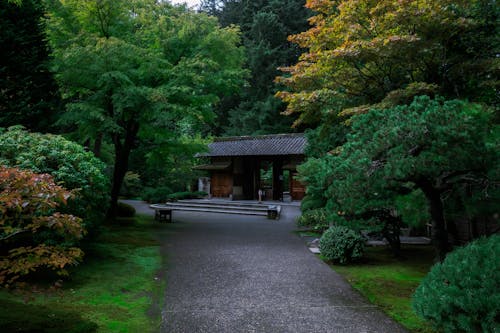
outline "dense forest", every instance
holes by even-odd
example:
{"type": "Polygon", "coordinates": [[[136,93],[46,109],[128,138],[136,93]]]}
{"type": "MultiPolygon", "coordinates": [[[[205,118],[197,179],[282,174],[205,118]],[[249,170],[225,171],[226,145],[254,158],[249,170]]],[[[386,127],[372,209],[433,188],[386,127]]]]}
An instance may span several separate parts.
{"type": "Polygon", "coordinates": [[[367,230],[384,234],[396,256],[400,248],[399,236],[402,225],[418,229],[430,223],[437,258],[442,261],[457,243],[457,225],[467,223],[473,238],[498,231],[500,194],[499,67],[500,56],[499,6],[492,0],[371,1],[367,0],[203,0],[197,10],[156,0],[25,0],[0,2],[0,239],[1,243],[0,284],[8,285],[44,266],[61,272],[82,260],[79,241],[96,233],[99,225],[121,214],[120,197],[164,200],[175,192],[193,191],[192,184],[200,174],[192,170],[196,156],[214,136],[251,135],[305,131],[308,141],[305,163],[299,167],[299,177],[307,186],[302,223],[311,226],[346,226],[358,233],[367,230]],[[481,231],[476,227],[480,223],[492,226],[481,231]]]}
{"type": "Polygon", "coordinates": [[[242,41],[245,51],[245,67],[248,71],[247,84],[235,95],[224,98],[216,110],[218,118],[214,131],[214,135],[247,135],[285,133],[296,130],[291,127],[294,120],[290,117],[285,117],[281,114],[285,109],[285,104],[274,96],[279,87],[273,80],[280,74],[279,68],[294,64],[303,51],[298,45],[287,40],[287,36],[304,31],[308,28],[307,19],[312,15],[311,11],[304,6],[305,1],[301,0],[242,1],[226,0],[204,0],[200,7],[201,11],[217,17],[222,26],[228,26],[235,25],[240,27],[242,41]]]}

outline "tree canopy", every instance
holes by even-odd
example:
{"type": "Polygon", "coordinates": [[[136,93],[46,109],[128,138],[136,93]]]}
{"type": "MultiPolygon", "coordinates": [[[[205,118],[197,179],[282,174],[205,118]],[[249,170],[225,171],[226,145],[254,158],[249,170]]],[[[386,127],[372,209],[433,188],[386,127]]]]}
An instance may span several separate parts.
{"type": "Polygon", "coordinates": [[[57,85],[49,68],[49,52],[41,22],[44,12],[44,7],[41,0],[26,0],[21,3],[17,2],[0,1],[0,48],[2,52],[0,59],[0,127],[6,127],[14,125],[22,125],[30,129],[39,131],[48,129],[56,119],[61,103],[57,90],[57,85]]]}
{"type": "Polygon", "coordinates": [[[347,116],[368,110],[371,106],[388,107],[411,102],[414,96],[439,94],[449,98],[466,98],[491,105],[498,105],[498,81],[495,72],[498,67],[499,30],[498,21],[500,12],[495,2],[484,0],[465,1],[447,0],[404,1],[388,0],[383,1],[353,0],[335,1],[334,0],[307,1],[306,5],[318,14],[309,20],[313,27],[305,32],[288,37],[291,41],[308,50],[295,65],[282,68],[286,74],[277,79],[292,90],[277,93],[287,104],[287,114],[299,114],[296,126],[302,122],[317,124],[325,117],[347,116]]]}
{"type": "Polygon", "coordinates": [[[498,179],[497,168],[500,157],[498,151],[500,134],[498,126],[494,126],[491,121],[492,113],[483,110],[480,106],[459,101],[448,101],[432,100],[427,96],[417,98],[410,105],[380,110],[374,109],[353,119],[352,131],[338,153],[325,158],[327,174],[326,188],[327,208],[332,213],[342,212],[342,216],[357,215],[376,210],[391,210],[395,208],[395,197],[417,190],[421,190],[427,200],[435,234],[433,239],[440,244],[439,258],[443,259],[446,252],[447,242],[445,228],[444,207],[441,198],[442,193],[450,192],[466,184],[476,187],[483,197],[495,196],[494,187],[498,179]]]}
{"type": "MultiPolygon", "coordinates": [[[[307,50],[295,65],[283,67],[283,75],[276,80],[289,88],[276,94],[287,104],[286,114],[297,116],[295,126],[313,126],[307,133],[309,144],[307,151],[308,159],[298,171],[307,185],[307,195],[303,202],[303,209],[327,208],[334,220],[354,225],[361,220],[379,225],[391,220],[398,225],[403,211],[407,215],[426,205],[430,212],[406,219],[410,223],[432,218],[439,259],[448,249],[444,220],[452,201],[459,203],[452,210],[463,213],[468,201],[475,197],[475,206],[485,210],[463,215],[485,214],[494,205],[481,188],[488,188],[491,196],[498,195],[498,155],[492,152],[498,148],[498,69],[499,34],[498,29],[499,9],[494,2],[484,0],[466,1],[425,1],[311,0],[305,5],[317,14],[309,20],[312,26],[308,31],[290,36],[289,40],[307,50]]],[[[450,217],[446,225],[454,225],[450,217]]]]}
{"type": "Polygon", "coordinates": [[[241,85],[245,73],[242,69],[243,54],[239,46],[239,33],[236,27],[220,28],[215,18],[191,12],[182,7],[173,7],[167,3],[152,1],[88,1],[84,3],[75,0],[62,2],[49,0],[47,28],[50,44],[53,49],[53,66],[64,97],[69,101],[67,110],[60,123],[78,130],[80,141],[90,140],[94,142],[94,154],[99,155],[102,143],[108,140],[114,148],[114,167],[112,184],[110,216],[114,214],[119,191],[128,166],[129,155],[140,138],[160,143],[200,131],[206,123],[213,121],[212,105],[219,100],[219,96],[233,92],[241,85]]]}
{"type": "Polygon", "coordinates": [[[242,90],[239,95],[224,99],[218,108],[218,128],[214,134],[236,135],[281,133],[291,131],[292,120],[280,114],[284,109],[284,104],[278,99],[273,96],[278,89],[274,82],[275,76],[279,74],[278,67],[290,65],[296,61],[301,51],[299,47],[287,41],[287,36],[307,29],[307,19],[311,12],[304,7],[305,0],[270,0],[249,1],[233,0],[229,1],[209,0],[202,2],[201,9],[219,18],[221,24],[225,26],[238,25],[242,32],[242,42],[245,48],[246,66],[250,73],[247,85],[242,90]]]}

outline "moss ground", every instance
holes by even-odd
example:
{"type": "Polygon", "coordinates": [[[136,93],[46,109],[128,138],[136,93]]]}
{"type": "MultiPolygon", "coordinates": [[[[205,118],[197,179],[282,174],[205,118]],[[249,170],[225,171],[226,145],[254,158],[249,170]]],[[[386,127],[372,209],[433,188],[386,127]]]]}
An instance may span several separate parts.
{"type": "Polygon", "coordinates": [[[343,276],[356,289],[372,303],[377,305],[390,316],[404,326],[410,331],[416,333],[429,333],[434,332],[429,325],[415,315],[411,307],[411,296],[420,282],[430,269],[433,263],[434,253],[431,246],[403,246],[403,259],[397,259],[384,247],[367,247],[366,257],[362,262],[348,265],[331,265],[334,270],[343,276]]]}
{"type": "Polygon", "coordinates": [[[149,332],[158,330],[159,320],[159,312],[152,309],[154,303],[160,309],[165,280],[158,277],[158,272],[162,265],[159,243],[155,234],[165,232],[165,228],[148,217],[140,216],[134,219],[122,220],[122,224],[104,228],[97,239],[85,247],[86,258],[84,263],[74,269],[69,280],[63,282],[61,288],[37,288],[28,292],[14,292],[0,291],[0,331],[7,332],[13,331],[20,332],[149,332]]]}

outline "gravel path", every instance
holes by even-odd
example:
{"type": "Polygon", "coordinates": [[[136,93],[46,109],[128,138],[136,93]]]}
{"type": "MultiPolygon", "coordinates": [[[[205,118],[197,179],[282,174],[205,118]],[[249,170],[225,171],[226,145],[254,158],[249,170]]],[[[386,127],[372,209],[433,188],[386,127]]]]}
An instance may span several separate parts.
{"type": "Polygon", "coordinates": [[[386,316],[376,307],[368,303],[339,276],[307,249],[303,241],[293,233],[295,216],[299,213],[296,207],[286,207],[280,221],[268,220],[263,217],[229,215],[225,214],[186,212],[173,212],[174,223],[168,225],[169,233],[163,241],[163,250],[168,262],[165,307],[162,313],[161,332],[232,332],[261,332],[265,333],[286,332],[336,332],[371,333],[382,332],[393,333],[406,331],[386,316]]]}

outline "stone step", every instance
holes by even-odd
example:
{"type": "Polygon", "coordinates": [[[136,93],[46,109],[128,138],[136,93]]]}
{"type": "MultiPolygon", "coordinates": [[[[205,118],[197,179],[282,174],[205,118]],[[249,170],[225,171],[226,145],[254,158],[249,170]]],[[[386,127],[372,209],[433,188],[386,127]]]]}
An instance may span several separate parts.
{"type": "Polygon", "coordinates": [[[217,203],[218,204],[212,203],[202,203],[180,202],[174,202],[164,204],[168,207],[190,207],[197,208],[220,209],[225,209],[243,211],[258,211],[267,212],[268,209],[268,205],[253,206],[241,205],[233,205],[217,203]]]}
{"type": "Polygon", "coordinates": [[[276,203],[269,202],[257,203],[248,203],[239,201],[211,200],[202,199],[198,200],[194,199],[189,199],[187,200],[180,200],[173,203],[176,204],[187,204],[208,205],[213,206],[236,207],[259,208],[267,209],[268,206],[276,206],[276,203]]]}
{"type": "Polygon", "coordinates": [[[180,206],[172,205],[159,204],[155,205],[150,205],[150,208],[155,209],[170,209],[178,211],[193,211],[197,212],[218,213],[229,214],[248,215],[252,215],[267,216],[267,211],[247,210],[228,209],[212,208],[200,207],[180,206]]]}

